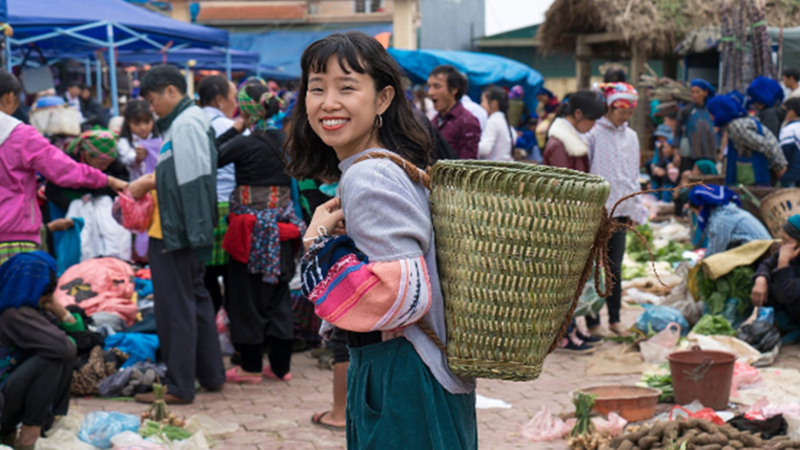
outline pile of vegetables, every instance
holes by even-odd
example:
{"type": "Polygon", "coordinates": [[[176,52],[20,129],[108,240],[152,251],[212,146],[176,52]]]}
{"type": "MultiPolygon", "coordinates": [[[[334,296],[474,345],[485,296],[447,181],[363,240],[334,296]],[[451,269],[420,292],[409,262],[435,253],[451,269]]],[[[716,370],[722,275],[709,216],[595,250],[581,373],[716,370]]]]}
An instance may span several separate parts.
{"type": "Polygon", "coordinates": [[[140,415],[141,425],[139,431],[140,436],[147,438],[154,436],[165,438],[167,442],[171,441],[188,439],[193,435],[184,428],[186,422],[170,411],[164,399],[166,391],[166,386],[159,383],[153,383],[154,401],[149,410],[140,415]]]}
{"type": "Polygon", "coordinates": [[[674,450],[785,450],[800,449],[800,441],[793,441],[787,436],[778,436],[768,440],[763,440],[759,435],[744,431],[740,431],[730,425],[718,426],[705,420],[680,418],[672,422],[655,422],[652,426],[644,425],[637,427],[628,427],[629,432],[615,438],[608,444],[602,447],[601,450],[651,450],[655,449],[674,450]]]}
{"type": "Polygon", "coordinates": [[[693,333],[704,335],[713,335],[736,336],[737,332],[726,318],[720,315],[704,315],[697,323],[692,330],[693,333]]]}
{"type": "Polygon", "coordinates": [[[674,399],[674,389],[671,374],[658,375],[651,373],[645,373],[640,382],[636,383],[637,386],[658,389],[662,392],[659,398],[659,402],[664,403],[672,402],[674,399]]]}
{"type": "Polygon", "coordinates": [[[730,298],[737,300],[737,315],[744,316],[752,305],[750,298],[751,291],[753,286],[752,279],[755,270],[748,266],[743,266],[736,268],[725,276],[721,277],[714,281],[707,278],[702,270],[697,272],[697,281],[699,300],[704,301],[709,310],[710,314],[717,315],[724,311],[726,300],[730,298]]]}
{"type": "Polygon", "coordinates": [[[576,408],[575,416],[577,421],[575,425],[569,434],[569,440],[566,442],[571,450],[596,450],[608,440],[597,433],[594,425],[591,419],[591,412],[595,403],[596,395],[578,391],[574,395],[573,402],[576,408]]]}
{"type": "Polygon", "coordinates": [[[655,261],[663,261],[671,264],[683,261],[683,253],[692,249],[690,245],[685,245],[672,241],[668,242],[666,246],[656,249],[654,246],[654,233],[652,227],[647,224],[643,224],[636,227],[637,232],[645,239],[646,245],[639,236],[633,233],[629,233],[626,238],[626,251],[632,260],[639,263],[650,263],[650,254],[648,246],[652,252],[655,261]]]}

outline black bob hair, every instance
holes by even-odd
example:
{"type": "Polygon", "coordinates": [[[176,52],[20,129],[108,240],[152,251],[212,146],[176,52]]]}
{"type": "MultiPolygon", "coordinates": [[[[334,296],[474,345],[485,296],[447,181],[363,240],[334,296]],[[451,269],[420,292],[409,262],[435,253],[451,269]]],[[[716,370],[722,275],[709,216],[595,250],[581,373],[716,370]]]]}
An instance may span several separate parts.
{"type": "Polygon", "coordinates": [[[395,92],[393,100],[382,116],[383,127],[373,127],[381,145],[424,170],[429,164],[431,147],[430,137],[415,117],[411,104],[404,96],[402,71],[395,61],[377,40],[361,32],[349,32],[344,34],[334,34],[311,44],[305,50],[301,59],[302,74],[297,101],[292,113],[285,155],[288,171],[297,178],[315,178],[338,179],[341,173],[338,167],[339,161],[333,148],[324,143],[311,127],[307,115],[306,100],[310,73],[326,73],[329,60],[335,56],[340,67],[347,73],[355,72],[370,75],[378,92],[391,85],[395,92]]]}

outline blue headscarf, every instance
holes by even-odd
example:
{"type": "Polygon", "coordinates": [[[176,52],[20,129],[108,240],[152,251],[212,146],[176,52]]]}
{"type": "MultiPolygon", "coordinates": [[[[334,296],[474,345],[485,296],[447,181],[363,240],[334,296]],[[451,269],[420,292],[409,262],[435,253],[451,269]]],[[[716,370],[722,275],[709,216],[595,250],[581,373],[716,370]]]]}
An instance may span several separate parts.
{"type": "Polygon", "coordinates": [[[693,79],[690,84],[691,87],[697,87],[707,91],[707,96],[706,101],[710,100],[711,98],[715,96],[715,88],[708,82],[702,79],[693,79]]]}
{"type": "Polygon", "coordinates": [[[10,308],[19,308],[23,306],[37,307],[41,296],[45,293],[51,282],[51,277],[55,276],[57,269],[56,261],[47,253],[42,251],[38,251],[30,253],[21,253],[11,258],[0,266],[0,313],[10,308]]]}
{"type": "Polygon", "coordinates": [[[770,78],[762,76],[759,76],[755,78],[747,89],[747,95],[749,98],[751,103],[759,103],[764,105],[767,107],[771,107],[783,101],[784,95],[783,89],[778,82],[770,78]]]}
{"type": "Polygon", "coordinates": [[[709,218],[713,209],[733,203],[741,207],[741,202],[738,195],[728,187],[717,185],[708,185],[706,186],[696,186],[690,191],[688,199],[690,205],[700,208],[700,214],[698,218],[698,227],[701,232],[705,229],[709,218]]]}
{"type": "Polygon", "coordinates": [[[741,105],[745,105],[745,101],[746,101],[745,95],[738,91],[736,90],[732,90],[734,91],[730,91],[727,95],[734,99],[737,102],[741,105]]]}
{"type": "Polygon", "coordinates": [[[726,95],[719,95],[721,96],[716,96],[709,101],[707,105],[708,112],[714,117],[714,125],[718,127],[723,127],[727,125],[734,119],[746,116],[747,112],[739,101],[738,103],[733,97],[726,95]]]}

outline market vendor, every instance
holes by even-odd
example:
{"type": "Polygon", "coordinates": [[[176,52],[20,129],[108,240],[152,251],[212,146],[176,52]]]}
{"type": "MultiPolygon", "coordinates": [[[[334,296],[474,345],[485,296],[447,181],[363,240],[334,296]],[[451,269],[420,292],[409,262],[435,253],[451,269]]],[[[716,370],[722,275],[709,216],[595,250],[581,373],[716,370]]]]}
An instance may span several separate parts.
{"type": "MultiPolygon", "coordinates": [[[[781,245],[779,251],[761,263],[756,272],[754,280],[754,286],[751,293],[751,300],[755,306],[773,306],[778,314],[786,313],[793,322],[800,324],[800,213],[789,218],[781,230],[781,245]]],[[[783,322],[778,318],[779,323],[783,322]]]]}
{"type": "Polygon", "coordinates": [[[689,206],[698,218],[697,224],[699,230],[705,234],[708,239],[706,257],[723,252],[754,240],[768,240],[772,238],[765,226],[754,216],[740,207],[741,203],[737,194],[726,186],[710,185],[695,186],[689,193],[688,200],[689,206]]]}
{"type": "Polygon", "coordinates": [[[708,104],[711,99],[715,97],[715,89],[710,83],[701,79],[692,79],[691,84],[691,91],[692,103],[684,107],[678,114],[674,140],[679,149],[681,163],[680,172],[690,171],[698,159],[714,159],[716,146],[712,120],[709,114],[708,104]]]}
{"type": "Polygon", "coordinates": [[[61,304],[54,300],[54,293],[57,283],[55,260],[45,252],[38,251],[17,255],[0,265],[0,390],[5,400],[0,421],[0,442],[10,445],[17,449],[33,449],[44,428],[51,426],[55,416],[64,416],[68,413],[70,384],[76,355],[76,343],[65,333],[86,331],[82,318],[78,313],[69,313],[61,304]],[[20,423],[21,428],[17,437],[17,428],[20,423]]]}
{"type": "Polygon", "coordinates": [[[727,134],[727,158],[726,185],[732,185],[741,184],[745,185],[772,186],[773,182],[785,174],[788,166],[786,159],[777,138],[755,117],[751,117],[740,103],[729,95],[719,95],[709,101],[708,108],[716,126],[723,132],[727,134]]]}
{"type": "MultiPolygon", "coordinates": [[[[132,250],[132,235],[113,219],[112,213],[113,201],[117,193],[109,187],[91,188],[75,188],[69,187],[60,182],[51,180],[47,184],[44,195],[57,208],[51,208],[51,217],[56,218],[64,217],[68,218],[79,217],[84,219],[85,226],[82,232],[81,261],[101,256],[111,256],[130,261],[132,250]]],[[[117,179],[126,181],[130,178],[128,170],[118,157],[117,144],[117,136],[108,130],[97,128],[83,133],[69,145],[66,153],[76,162],[83,163],[117,179]]]]}

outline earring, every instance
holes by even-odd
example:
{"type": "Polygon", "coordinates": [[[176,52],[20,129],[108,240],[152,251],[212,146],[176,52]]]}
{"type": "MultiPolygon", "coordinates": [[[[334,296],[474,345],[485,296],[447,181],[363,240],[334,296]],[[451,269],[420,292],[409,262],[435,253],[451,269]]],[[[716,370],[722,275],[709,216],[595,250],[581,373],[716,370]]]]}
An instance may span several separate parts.
{"type": "Polygon", "coordinates": [[[381,128],[383,124],[382,114],[381,116],[380,114],[376,116],[375,123],[374,123],[376,128],[381,128]]]}

